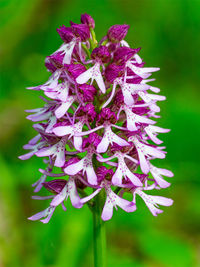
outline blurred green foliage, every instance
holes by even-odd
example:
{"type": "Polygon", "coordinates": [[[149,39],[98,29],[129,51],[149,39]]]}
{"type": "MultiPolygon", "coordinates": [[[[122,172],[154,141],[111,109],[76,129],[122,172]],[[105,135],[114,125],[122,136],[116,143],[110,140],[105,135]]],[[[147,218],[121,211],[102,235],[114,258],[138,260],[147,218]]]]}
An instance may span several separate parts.
{"type": "Polygon", "coordinates": [[[162,117],[159,121],[159,125],[172,129],[172,132],[163,137],[168,153],[166,160],[158,161],[158,166],[173,169],[175,177],[171,178],[172,187],[159,192],[176,200],[173,206],[165,209],[164,213],[155,218],[150,213],[144,203],[138,199],[138,210],[132,214],[127,214],[120,210],[114,213],[113,219],[107,223],[107,234],[108,266],[123,267],[139,266],[168,267],[181,267],[200,266],[200,210],[199,191],[200,187],[199,172],[199,139],[200,135],[199,82],[199,57],[200,37],[199,33],[200,25],[200,0],[123,0],[82,1],[48,0],[0,0],[0,72],[0,85],[1,89],[0,106],[0,140],[1,144],[0,167],[0,266],[5,267],[38,267],[42,266],[55,267],[75,266],[85,267],[92,266],[92,217],[86,206],[78,211],[69,205],[66,213],[58,208],[49,224],[45,225],[39,222],[28,222],[27,217],[44,208],[49,204],[31,199],[32,190],[30,185],[39,177],[38,167],[44,167],[41,159],[33,158],[26,162],[22,162],[16,157],[23,153],[22,146],[35,134],[30,122],[25,120],[25,114],[23,110],[39,107],[42,103],[37,92],[26,91],[25,86],[33,86],[45,82],[49,75],[44,68],[44,58],[59,47],[61,41],[55,29],[62,24],[68,25],[70,19],[78,23],[81,14],[86,12],[92,15],[96,21],[96,32],[99,39],[106,34],[107,28],[113,24],[129,23],[131,27],[127,36],[127,40],[134,47],[142,47],[141,54],[148,66],[161,66],[161,71],[153,76],[157,78],[155,85],[161,88],[161,94],[168,96],[166,101],[160,104],[162,117]]]}

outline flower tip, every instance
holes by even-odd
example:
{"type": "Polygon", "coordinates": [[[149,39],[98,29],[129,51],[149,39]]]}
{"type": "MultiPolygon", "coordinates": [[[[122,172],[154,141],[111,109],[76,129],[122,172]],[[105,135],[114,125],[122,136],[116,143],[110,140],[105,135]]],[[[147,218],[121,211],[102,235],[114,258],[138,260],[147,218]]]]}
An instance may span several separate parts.
{"type": "Polygon", "coordinates": [[[122,41],[125,37],[127,33],[130,26],[126,24],[122,24],[124,25],[114,25],[110,27],[107,34],[108,38],[111,42],[118,42],[122,41]]]}
{"type": "Polygon", "coordinates": [[[88,25],[90,29],[91,28],[94,29],[95,27],[95,21],[94,20],[89,14],[85,13],[86,14],[82,14],[81,17],[81,22],[84,24],[88,25]]]}

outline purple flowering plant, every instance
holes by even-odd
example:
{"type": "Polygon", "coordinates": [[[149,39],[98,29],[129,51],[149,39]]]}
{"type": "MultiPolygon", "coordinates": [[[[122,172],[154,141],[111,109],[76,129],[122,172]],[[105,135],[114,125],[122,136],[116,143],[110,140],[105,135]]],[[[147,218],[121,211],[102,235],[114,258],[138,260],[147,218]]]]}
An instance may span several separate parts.
{"type": "Polygon", "coordinates": [[[81,24],[70,22],[70,27],[62,26],[56,30],[63,41],[62,46],[45,59],[45,65],[50,74],[48,81],[44,84],[27,89],[43,91],[45,97],[41,97],[44,101],[43,107],[25,111],[31,114],[26,118],[34,122],[33,126],[38,134],[24,146],[28,153],[18,158],[25,160],[35,155],[39,157],[45,157],[46,169],[39,169],[41,177],[33,186],[36,193],[43,187],[53,194],[46,196],[33,196],[34,199],[50,199],[50,203],[46,209],[30,217],[32,221],[39,220],[44,223],[48,223],[57,206],[61,205],[65,211],[64,203],[69,197],[72,205],[76,208],[81,208],[86,202],[93,213],[97,228],[102,226],[102,221],[110,220],[113,214],[113,209],[119,207],[127,212],[134,212],[137,208],[137,198],[141,196],[150,211],[155,216],[162,212],[159,206],[169,206],[173,203],[171,199],[146,193],[150,190],[158,190],[169,187],[170,183],[164,180],[163,176],[172,177],[173,173],[168,170],[154,166],[152,161],[157,158],[164,159],[166,154],[165,147],[161,146],[162,142],[158,137],[158,133],[166,133],[170,131],[155,125],[160,109],[156,102],[165,100],[165,96],[159,95],[160,89],[149,84],[156,79],[150,79],[151,73],[160,70],[154,67],[144,67],[145,64],[139,55],[140,48],[130,48],[128,43],[124,39],[129,29],[129,25],[113,25],[98,44],[94,33],[95,24],[94,20],[89,14],[82,14],[81,19],[81,24]]]}

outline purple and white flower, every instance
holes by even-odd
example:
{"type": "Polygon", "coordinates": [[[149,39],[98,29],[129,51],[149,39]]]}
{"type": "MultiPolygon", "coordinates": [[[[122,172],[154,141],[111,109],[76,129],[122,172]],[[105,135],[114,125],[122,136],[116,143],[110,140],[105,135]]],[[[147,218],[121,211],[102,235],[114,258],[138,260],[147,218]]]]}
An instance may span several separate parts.
{"type": "Polygon", "coordinates": [[[34,122],[33,127],[38,134],[26,144],[23,148],[30,151],[18,158],[23,160],[28,159],[34,155],[41,157],[48,157],[43,160],[46,165],[45,169],[38,169],[43,175],[33,184],[34,192],[38,192],[43,187],[54,194],[49,196],[34,196],[33,199],[51,199],[49,207],[29,218],[31,220],[39,220],[45,223],[49,222],[57,206],[61,205],[65,211],[64,201],[70,198],[72,205],[76,208],[80,208],[87,203],[92,211],[98,201],[102,210],[101,219],[106,221],[112,218],[114,208],[120,207],[127,212],[134,212],[136,208],[136,195],[140,196],[154,216],[162,212],[158,205],[169,206],[174,202],[169,198],[160,196],[148,195],[143,191],[158,190],[169,187],[170,183],[163,177],[172,177],[173,173],[169,170],[153,166],[152,160],[165,158],[165,146],[158,146],[163,143],[157,136],[161,133],[166,133],[170,131],[155,125],[159,110],[158,102],[166,99],[165,96],[159,95],[160,89],[148,84],[156,79],[149,78],[158,68],[144,66],[145,64],[139,54],[141,48],[131,48],[125,39],[130,25],[114,25],[109,28],[106,35],[98,43],[95,36],[95,21],[89,14],[82,14],[80,25],[71,21],[69,28],[64,25],[56,30],[64,43],[56,51],[46,58],[45,63],[46,68],[51,74],[47,82],[41,85],[27,88],[34,90],[40,90],[48,98],[40,97],[44,102],[43,107],[26,111],[30,113],[26,118],[34,122]],[[123,198],[124,191],[132,197],[134,201],[129,201],[123,198]],[[60,179],[66,176],[68,180],[60,179]],[[93,189],[93,193],[88,194],[93,189]]]}

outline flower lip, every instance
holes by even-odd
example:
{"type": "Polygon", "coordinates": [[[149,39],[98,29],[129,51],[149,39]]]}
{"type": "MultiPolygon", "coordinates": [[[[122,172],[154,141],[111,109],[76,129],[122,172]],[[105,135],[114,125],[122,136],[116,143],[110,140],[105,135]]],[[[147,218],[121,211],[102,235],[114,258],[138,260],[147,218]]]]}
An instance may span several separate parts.
{"type": "Polygon", "coordinates": [[[67,183],[67,181],[63,179],[55,179],[57,180],[53,180],[48,182],[44,182],[42,183],[45,188],[49,191],[55,194],[59,194],[67,183]]]}
{"type": "Polygon", "coordinates": [[[114,25],[109,28],[107,35],[108,39],[112,42],[119,42],[124,39],[127,33],[130,26],[125,24],[121,25],[114,25]]]}

